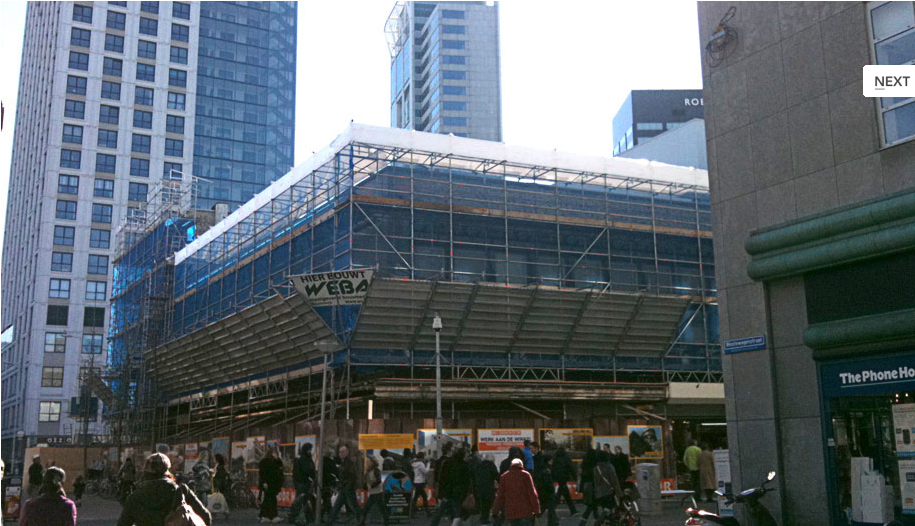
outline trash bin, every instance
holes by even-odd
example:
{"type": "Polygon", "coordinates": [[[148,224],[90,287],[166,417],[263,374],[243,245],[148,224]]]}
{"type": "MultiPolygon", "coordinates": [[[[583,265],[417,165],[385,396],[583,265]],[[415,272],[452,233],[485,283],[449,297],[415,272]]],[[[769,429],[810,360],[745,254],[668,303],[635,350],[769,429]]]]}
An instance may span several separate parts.
{"type": "Polygon", "coordinates": [[[636,482],[641,498],[639,502],[639,507],[642,514],[649,516],[656,516],[660,515],[662,510],[660,480],[660,465],[651,463],[640,463],[635,466],[636,476],[636,482]]]}

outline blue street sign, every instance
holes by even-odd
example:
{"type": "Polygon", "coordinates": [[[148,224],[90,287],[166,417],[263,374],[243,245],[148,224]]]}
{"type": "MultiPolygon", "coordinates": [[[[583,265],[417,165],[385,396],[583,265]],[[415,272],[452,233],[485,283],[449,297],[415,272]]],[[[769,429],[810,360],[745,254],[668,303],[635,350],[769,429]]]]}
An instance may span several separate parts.
{"type": "Polygon", "coordinates": [[[738,353],[740,352],[760,350],[766,349],[766,339],[764,335],[729,340],[726,340],[724,348],[726,354],[738,353]]]}

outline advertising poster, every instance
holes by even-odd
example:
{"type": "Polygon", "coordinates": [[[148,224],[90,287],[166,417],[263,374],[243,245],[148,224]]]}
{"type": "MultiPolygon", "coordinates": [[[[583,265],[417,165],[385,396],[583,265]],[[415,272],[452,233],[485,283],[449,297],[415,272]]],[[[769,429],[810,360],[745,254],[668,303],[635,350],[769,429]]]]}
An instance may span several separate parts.
{"type": "Polygon", "coordinates": [[[605,435],[601,436],[593,436],[592,448],[606,451],[612,455],[615,451],[615,447],[619,446],[622,450],[624,454],[629,455],[630,450],[629,437],[624,435],[605,435]]]}
{"type": "Polygon", "coordinates": [[[299,435],[295,437],[295,453],[297,457],[301,450],[301,449],[304,444],[309,443],[312,445],[312,451],[315,462],[317,462],[317,458],[318,452],[315,446],[316,442],[316,435],[299,435]]]}
{"type": "Polygon", "coordinates": [[[245,441],[237,441],[231,443],[231,453],[230,470],[233,475],[239,473],[244,473],[245,467],[246,448],[247,444],[245,441]]]}
{"type": "Polygon", "coordinates": [[[477,432],[477,444],[480,454],[484,456],[488,454],[493,455],[496,466],[499,466],[502,461],[507,458],[510,447],[515,446],[523,448],[525,440],[534,441],[534,429],[479,429],[477,432]]]}
{"type": "MultiPolygon", "coordinates": [[[[717,450],[713,451],[718,491],[728,494],[732,492],[732,485],[730,471],[729,450],[717,450]]],[[[729,505],[726,504],[726,498],[718,496],[718,503],[719,515],[724,516],[734,516],[733,504],[729,505]]]]}
{"type": "Polygon", "coordinates": [[[197,461],[198,457],[198,443],[187,443],[184,447],[185,452],[184,461],[184,469],[183,467],[185,473],[190,473],[197,461]]]}
{"type": "Polygon", "coordinates": [[[592,447],[593,428],[547,428],[545,429],[540,429],[540,438],[539,443],[544,451],[551,452],[561,447],[565,449],[569,456],[574,459],[583,459],[586,452],[592,447]]]}
{"type": "Polygon", "coordinates": [[[219,437],[213,439],[211,443],[211,451],[215,457],[216,454],[219,454],[228,461],[230,458],[230,441],[228,437],[219,437]]]}
{"type": "MultiPolygon", "coordinates": [[[[436,429],[417,429],[416,436],[415,453],[424,452],[426,460],[430,462],[435,459],[436,443],[435,445],[436,429]]],[[[444,443],[451,443],[455,445],[463,443],[470,445],[472,441],[473,429],[442,429],[444,443]]]]}
{"type": "Polygon", "coordinates": [[[903,514],[910,515],[915,515],[915,458],[898,459],[900,477],[901,501],[903,514]]]}
{"type": "Polygon", "coordinates": [[[899,457],[915,457],[915,404],[896,404],[892,406],[892,411],[895,433],[896,450],[899,457]]]}
{"type": "Polygon", "coordinates": [[[414,446],[414,436],[411,434],[359,434],[358,439],[358,445],[359,449],[365,452],[365,455],[374,457],[378,462],[382,470],[386,472],[396,468],[392,465],[402,460],[404,449],[412,449],[414,446]],[[381,454],[382,449],[388,452],[387,459],[383,458],[381,454]]]}
{"type": "Polygon", "coordinates": [[[212,451],[212,441],[206,441],[204,442],[198,442],[198,462],[206,462],[208,467],[213,468],[215,467],[215,462],[214,457],[212,451]]]}
{"type": "Polygon", "coordinates": [[[18,518],[19,516],[21,493],[21,486],[14,486],[10,485],[5,487],[3,504],[3,518],[18,518]]]}
{"type": "Polygon", "coordinates": [[[639,458],[646,458],[655,459],[664,457],[663,451],[662,428],[660,425],[629,425],[627,428],[629,444],[630,457],[634,459],[639,458]]]}
{"type": "Polygon", "coordinates": [[[255,436],[247,437],[245,448],[245,463],[246,469],[257,469],[258,464],[265,454],[266,442],[266,437],[262,435],[260,436],[255,436]]]}

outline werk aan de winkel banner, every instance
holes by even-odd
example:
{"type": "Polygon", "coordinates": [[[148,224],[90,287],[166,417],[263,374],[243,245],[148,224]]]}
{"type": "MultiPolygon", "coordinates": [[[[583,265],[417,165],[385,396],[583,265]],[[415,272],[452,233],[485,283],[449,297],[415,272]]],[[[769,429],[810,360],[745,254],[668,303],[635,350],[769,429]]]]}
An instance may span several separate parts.
{"type": "Polygon", "coordinates": [[[313,307],[318,306],[359,304],[363,302],[373,276],[373,269],[365,270],[351,270],[289,276],[290,281],[296,289],[313,307]]]}
{"type": "Polygon", "coordinates": [[[534,441],[534,429],[477,429],[477,443],[479,451],[484,456],[488,454],[493,455],[495,464],[498,467],[502,461],[508,457],[509,450],[513,445],[523,449],[525,440],[534,441]]]}

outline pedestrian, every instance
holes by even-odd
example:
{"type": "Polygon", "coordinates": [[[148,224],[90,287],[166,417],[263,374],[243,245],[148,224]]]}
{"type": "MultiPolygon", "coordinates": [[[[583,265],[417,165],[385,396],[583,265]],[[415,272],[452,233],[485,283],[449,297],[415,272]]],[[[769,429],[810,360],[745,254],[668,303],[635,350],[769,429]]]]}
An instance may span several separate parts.
{"type": "Polygon", "coordinates": [[[34,496],[27,500],[20,515],[19,526],[75,526],[77,515],[76,504],[66,497],[63,487],[65,476],[64,470],[56,467],[50,467],[43,475],[41,483],[34,496]]]}
{"type": "Polygon", "coordinates": [[[717,479],[716,475],[714,455],[710,447],[706,442],[701,445],[702,451],[699,456],[699,468],[700,488],[705,494],[706,502],[712,502],[714,498],[714,493],[717,488],[717,479]]]}
{"type": "Polygon", "coordinates": [[[611,463],[613,464],[619,480],[621,484],[630,477],[632,473],[629,457],[623,451],[621,446],[618,445],[614,447],[614,453],[611,459],[611,463]]]}
{"type": "Polygon", "coordinates": [[[183,485],[176,484],[169,470],[171,463],[167,456],[161,453],[154,453],[146,458],[141,483],[126,501],[116,526],[164,526],[166,517],[174,510],[181,497],[204,522],[208,526],[212,523],[211,514],[190,489],[183,485]]]}
{"type": "MultiPolygon", "coordinates": [[[[382,484],[382,477],[377,460],[372,456],[368,456],[368,466],[364,475],[364,489],[368,491],[368,499],[366,504],[363,509],[361,517],[359,522],[359,526],[364,526],[368,517],[373,507],[379,507],[382,515],[382,519],[384,526],[388,526],[388,512],[385,499],[384,488],[382,484]]],[[[389,479],[393,477],[389,476],[389,479]]]]}
{"type": "Polygon", "coordinates": [[[305,522],[312,522],[314,513],[313,484],[316,477],[316,468],[312,456],[312,444],[306,442],[300,449],[298,458],[294,461],[292,480],[295,491],[295,499],[290,509],[289,522],[294,523],[298,520],[300,514],[305,514],[305,522]]]}
{"type": "Polygon", "coordinates": [[[329,516],[333,507],[332,500],[332,496],[339,486],[340,474],[334,457],[333,449],[328,448],[324,450],[324,455],[322,469],[322,487],[320,488],[322,503],[322,517],[318,518],[319,522],[323,520],[325,515],[329,516]]]}
{"type": "Polygon", "coordinates": [[[403,454],[398,463],[398,469],[406,474],[406,476],[411,479],[411,485],[414,477],[412,465],[413,459],[413,454],[412,449],[406,448],[403,450],[403,454]]]}
{"type": "Polygon", "coordinates": [[[29,468],[28,473],[29,478],[28,487],[28,498],[37,497],[39,494],[42,481],[43,468],[40,459],[40,455],[37,454],[33,456],[33,461],[29,468]]]}
{"type": "Polygon", "coordinates": [[[216,454],[214,458],[216,463],[214,478],[214,489],[228,499],[231,495],[231,477],[227,467],[225,457],[221,454],[216,454]]]}
{"type": "Polygon", "coordinates": [[[82,497],[85,491],[86,485],[85,477],[81,474],[76,477],[73,484],[74,490],[74,494],[76,506],[80,507],[82,503],[82,497]]]}
{"type": "Polygon", "coordinates": [[[583,500],[586,508],[581,517],[579,522],[579,526],[586,526],[589,517],[593,516],[597,520],[598,511],[594,499],[594,467],[596,466],[599,449],[588,449],[582,462],[578,487],[583,496],[583,500]]]}
{"type": "Polygon", "coordinates": [[[446,515],[453,524],[456,518],[463,519],[462,512],[462,504],[472,485],[472,478],[469,467],[465,461],[465,448],[458,448],[442,463],[441,472],[436,474],[436,479],[438,486],[437,496],[439,503],[438,508],[431,519],[431,526],[438,526],[442,516],[446,515]]]}
{"type": "Polygon", "coordinates": [[[524,465],[525,469],[531,472],[534,468],[533,457],[533,453],[531,449],[531,444],[534,443],[530,440],[523,440],[524,448],[522,449],[524,465]]]}
{"type": "Polygon", "coordinates": [[[570,516],[574,516],[578,513],[571,496],[568,486],[568,482],[576,480],[576,474],[575,467],[564,448],[559,447],[553,457],[552,468],[553,481],[558,484],[558,489],[557,504],[564,498],[570,512],[570,516]]]}
{"type": "Polygon", "coordinates": [[[132,460],[129,456],[118,471],[118,475],[119,487],[118,485],[119,500],[123,503],[128,496],[136,479],[136,469],[132,460]]]}
{"type": "Polygon", "coordinates": [[[523,454],[522,449],[517,446],[510,446],[507,458],[501,461],[499,467],[499,476],[509,471],[511,465],[511,461],[516,458],[522,459],[523,463],[523,454]]]}
{"type": "Polygon", "coordinates": [[[380,452],[380,456],[382,457],[382,468],[386,471],[392,471],[396,468],[397,464],[397,460],[394,455],[386,449],[382,449],[380,452]]]}
{"type": "Polygon", "coordinates": [[[597,456],[597,462],[593,470],[593,500],[594,506],[598,511],[596,517],[597,522],[601,520],[600,513],[600,508],[608,509],[611,513],[619,506],[622,493],[621,486],[609,454],[605,451],[600,451],[597,456]]]}
{"type": "Polygon", "coordinates": [[[350,457],[347,445],[341,445],[338,450],[338,456],[336,463],[340,478],[339,487],[339,496],[334,504],[330,518],[327,524],[329,525],[334,523],[344,505],[346,506],[348,515],[354,518],[359,516],[359,508],[356,496],[358,473],[355,461],[350,457]]]}
{"type": "Polygon", "coordinates": [[[698,446],[697,440],[693,439],[689,447],[686,448],[683,457],[684,464],[685,464],[689,473],[689,480],[691,489],[698,495],[700,490],[699,483],[699,456],[702,450],[698,446]]]}
{"type": "Polygon", "coordinates": [[[410,515],[412,518],[414,508],[421,497],[423,501],[423,508],[427,516],[430,514],[429,509],[428,495],[426,493],[426,485],[430,473],[427,465],[425,461],[425,454],[419,451],[414,458],[412,463],[413,479],[413,495],[411,501],[411,506],[410,515]]]}
{"type": "Polygon", "coordinates": [[[509,470],[500,476],[499,487],[495,497],[494,508],[495,513],[499,514],[509,521],[511,526],[532,526],[533,518],[541,512],[539,497],[530,473],[523,469],[524,464],[522,459],[516,458],[511,461],[509,470]]]}
{"type": "Polygon", "coordinates": [[[213,486],[212,481],[213,472],[210,467],[208,450],[204,450],[192,468],[192,472],[195,483],[195,490],[198,497],[206,506],[208,502],[208,495],[211,491],[213,486]]]}
{"type": "Polygon", "coordinates": [[[556,503],[553,478],[550,466],[551,458],[541,451],[539,443],[533,441],[530,445],[530,450],[533,454],[534,468],[532,475],[536,490],[539,496],[541,507],[541,513],[546,514],[548,526],[555,526],[559,524],[559,520],[556,511],[556,503]]]}
{"type": "Polygon", "coordinates": [[[278,516],[277,505],[277,496],[281,489],[284,479],[283,467],[282,463],[276,456],[272,447],[268,447],[266,451],[266,456],[258,463],[259,473],[259,489],[261,493],[261,504],[259,514],[260,522],[264,523],[271,522],[280,522],[282,519],[278,516]]]}
{"type": "Polygon", "coordinates": [[[481,459],[475,455],[472,464],[474,484],[474,492],[480,511],[480,522],[481,526],[485,526],[489,524],[490,520],[490,514],[495,498],[495,485],[499,479],[499,474],[491,454],[487,454],[481,459]]]}

